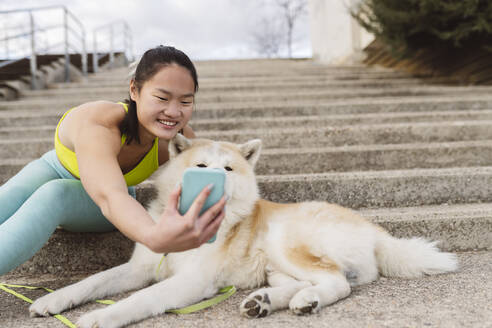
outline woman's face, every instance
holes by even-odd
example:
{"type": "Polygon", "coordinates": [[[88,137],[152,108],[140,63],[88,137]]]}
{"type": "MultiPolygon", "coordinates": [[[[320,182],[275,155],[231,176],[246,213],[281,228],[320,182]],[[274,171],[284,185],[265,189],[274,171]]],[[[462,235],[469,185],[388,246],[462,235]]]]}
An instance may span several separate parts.
{"type": "Polygon", "coordinates": [[[139,134],[141,142],[145,143],[149,142],[156,137],[163,139],[170,140],[187,124],[191,117],[194,104],[195,85],[192,77],[189,71],[185,68],[176,64],[172,64],[163,67],[150,79],[145,82],[138,93],[132,80],[130,86],[130,91],[131,97],[137,104],[137,114],[139,122],[139,134]]]}

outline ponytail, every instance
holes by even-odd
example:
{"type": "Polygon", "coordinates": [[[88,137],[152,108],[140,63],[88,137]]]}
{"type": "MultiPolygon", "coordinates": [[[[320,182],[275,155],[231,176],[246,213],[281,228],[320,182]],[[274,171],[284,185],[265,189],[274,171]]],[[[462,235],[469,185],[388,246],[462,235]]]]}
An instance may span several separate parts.
{"type": "Polygon", "coordinates": [[[141,143],[140,142],[138,131],[138,124],[137,107],[136,102],[132,100],[130,96],[124,101],[128,106],[128,113],[120,124],[119,128],[122,135],[124,134],[127,136],[125,144],[130,144],[134,139],[137,143],[141,143]]]}

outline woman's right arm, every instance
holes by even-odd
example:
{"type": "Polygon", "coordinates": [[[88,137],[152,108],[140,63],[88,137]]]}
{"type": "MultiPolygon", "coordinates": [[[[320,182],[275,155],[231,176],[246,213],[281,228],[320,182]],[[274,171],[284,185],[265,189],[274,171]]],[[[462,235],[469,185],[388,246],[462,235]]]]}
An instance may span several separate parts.
{"type": "Polygon", "coordinates": [[[118,128],[97,115],[88,111],[77,125],[77,129],[72,135],[82,184],[90,196],[100,208],[104,216],[119,230],[130,239],[143,244],[155,252],[175,252],[197,247],[215,234],[224,216],[223,210],[225,199],[218,203],[198,218],[199,212],[209,194],[209,190],[204,190],[187,213],[182,217],[176,210],[180,189],[175,189],[169,199],[169,205],[159,221],[155,222],[141,204],[128,194],[126,183],[117,160],[121,145],[121,138],[118,128]]]}

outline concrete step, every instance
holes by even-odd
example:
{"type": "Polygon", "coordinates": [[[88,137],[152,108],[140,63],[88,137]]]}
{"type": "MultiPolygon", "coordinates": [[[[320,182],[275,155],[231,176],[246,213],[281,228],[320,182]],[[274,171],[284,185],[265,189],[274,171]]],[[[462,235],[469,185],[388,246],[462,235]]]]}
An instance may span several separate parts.
{"type": "Polygon", "coordinates": [[[0,185],[2,185],[9,179],[16,174],[26,165],[30,162],[36,158],[24,157],[20,157],[18,158],[4,158],[0,159],[0,185]]]}
{"type": "MultiPolygon", "coordinates": [[[[278,75],[272,74],[264,76],[254,77],[243,76],[215,77],[206,76],[199,73],[199,82],[201,91],[201,86],[205,87],[216,85],[245,85],[249,86],[254,85],[285,84],[296,84],[301,85],[312,82],[333,84],[338,83],[344,85],[353,85],[366,84],[371,82],[375,85],[392,83],[397,85],[407,83],[413,81],[421,81],[421,79],[417,79],[409,76],[393,75],[380,76],[372,74],[368,74],[357,76],[337,73],[321,74],[310,74],[278,75]]],[[[52,88],[66,88],[98,86],[128,86],[130,79],[126,72],[116,76],[110,75],[105,77],[91,78],[84,82],[64,83],[56,83],[49,86],[52,88]]]]}
{"type": "Polygon", "coordinates": [[[302,102],[293,101],[284,103],[276,102],[265,102],[261,104],[244,102],[238,103],[220,104],[197,104],[193,117],[199,119],[212,119],[233,118],[248,119],[252,117],[276,117],[351,114],[400,112],[420,112],[466,110],[492,109],[492,96],[485,95],[469,97],[449,95],[445,97],[397,97],[375,98],[351,98],[344,100],[336,100],[319,103],[306,101],[302,102]]]}
{"type": "Polygon", "coordinates": [[[263,150],[255,172],[260,175],[275,174],[273,175],[312,173],[386,170],[428,168],[450,168],[474,166],[492,166],[492,139],[482,141],[476,141],[441,143],[422,143],[404,144],[351,146],[339,147],[313,148],[267,149],[263,150]]]}
{"type": "MultiPolygon", "coordinates": [[[[408,79],[413,77],[407,74],[396,74],[392,72],[358,72],[353,73],[339,72],[320,72],[316,71],[304,73],[302,72],[292,72],[281,74],[274,72],[262,71],[260,72],[240,72],[229,74],[216,74],[213,72],[202,73],[198,72],[199,83],[204,84],[218,82],[224,83],[231,82],[251,82],[255,80],[260,83],[274,80],[277,81],[289,81],[293,80],[300,81],[312,80],[329,81],[348,81],[392,79],[396,80],[401,79],[408,79]]],[[[102,83],[111,83],[120,84],[124,81],[130,81],[129,70],[117,75],[98,75],[90,77],[89,82],[97,84],[102,83]]]]}
{"type": "Polygon", "coordinates": [[[52,111],[58,113],[62,113],[71,108],[86,102],[98,100],[106,100],[115,102],[122,101],[125,97],[114,97],[114,93],[112,99],[110,96],[103,98],[95,97],[91,97],[91,95],[80,96],[77,98],[64,98],[30,99],[25,99],[9,102],[0,102],[0,113],[3,111],[15,111],[20,114],[22,110],[31,110],[34,112],[38,111],[44,112],[48,112],[52,111]]]}
{"type": "Polygon", "coordinates": [[[376,80],[370,79],[366,80],[362,79],[356,80],[337,80],[321,79],[318,77],[309,81],[308,79],[298,81],[290,79],[285,81],[273,79],[270,81],[245,81],[232,83],[225,81],[213,81],[201,83],[199,92],[212,92],[255,91],[282,90],[297,90],[312,89],[310,90],[325,89],[354,88],[372,88],[376,87],[383,88],[389,88],[406,86],[409,87],[421,85],[420,79],[380,79],[376,80]]]}
{"type": "MultiPolygon", "coordinates": [[[[336,127],[314,128],[285,128],[254,130],[216,131],[205,132],[197,131],[197,136],[214,140],[240,143],[257,138],[262,139],[265,148],[318,147],[325,147],[355,145],[394,144],[438,142],[470,141],[492,139],[492,121],[464,121],[460,122],[424,123],[409,123],[366,125],[352,125],[336,127]]],[[[28,154],[30,158],[38,156],[53,148],[53,136],[41,138],[28,138],[9,140],[0,140],[0,158],[24,157],[28,154]]]]}
{"type": "Polygon", "coordinates": [[[6,110],[4,111],[0,111],[0,129],[5,129],[9,130],[23,128],[30,129],[34,129],[38,127],[42,129],[46,126],[51,126],[52,129],[54,129],[63,114],[64,110],[50,111],[49,110],[43,111],[34,111],[26,110],[22,111],[12,110],[6,110]]]}
{"type": "Polygon", "coordinates": [[[391,78],[408,78],[412,76],[409,74],[391,71],[384,71],[362,70],[349,72],[344,70],[335,70],[325,69],[317,67],[314,67],[309,69],[287,70],[284,68],[281,70],[275,70],[263,69],[259,70],[244,68],[234,71],[222,72],[216,69],[198,71],[199,76],[203,76],[209,79],[225,79],[232,78],[240,80],[256,79],[260,80],[268,78],[272,76],[289,77],[298,75],[311,76],[328,76],[343,80],[352,80],[372,78],[372,79],[391,78]]]}
{"type": "Polygon", "coordinates": [[[350,65],[322,65],[308,58],[294,59],[296,60],[286,59],[256,59],[216,61],[193,61],[198,70],[208,70],[212,71],[221,70],[226,72],[235,71],[243,69],[263,69],[274,68],[281,71],[285,71],[287,67],[290,69],[315,68],[319,70],[336,71],[381,71],[386,72],[392,70],[382,67],[370,67],[358,64],[350,65]]]}
{"type": "MultiPolygon", "coordinates": [[[[247,83],[251,84],[258,83],[270,83],[297,82],[300,84],[311,81],[327,82],[332,81],[338,82],[357,83],[357,81],[370,81],[391,80],[395,81],[402,80],[407,80],[413,77],[406,75],[380,74],[369,73],[365,74],[328,73],[302,74],[296,73],[288,75],[266,74],[259,76],[254,76],[239,74],[228,76],[201,75],[199,71],[199,84],[204,86],[217,83],[222,84],[236,84],[247,83]]],[[[124,74],[107,76],[97,76],[89,78],[88,83],[96,85],[107,85],[111,84],[116,85],[128,85],[130,79],[129,72],[125,72],[124,74]]],[[[62,87],[69,84],[59,83],[58,86],[62,87]]]]}
{"type": "MultiPolygon", "coordinates": [[[[407,79],[353,80],[343,81],[331,80],[324,78],[314,77],[311,79],[305,79],[295,80],[291,79],[285,80],[280,80],[272,76],[271,80],[259,82],[255,80],[231,83],[234,81],[210,81],[199,79],[200,86],[199,90],[200,94],[215,91],[233,91],[242,90],[247,91],[256,90],[287,89],[314,89],[331,88],[335,89],[339,88],[356,87],[370,87],[391,88],[397,86],[412,86],[421,85],[422,82],[418,79],[407,79]]],[[[129,81],[119,83],[107,82],[56,84],[50,85],[50,89],[33,91],[31,90],[23,91],[23,95],[28,96],[42,94],[46,92],[59,94],[66,90],[93,89],[97,88],[109,92],[113,92],[128,89],[129,81]]]]}
{"type": "Polygon", "coordinates": [[[33,274],[50,273],[62,276],[69,276],[83,272],[94,272],[104,270],[118,265],[127,262],[130,257],[134,247],[134,243],[118,231],[101,233],[88,233],[70,232],[57,228],[48,241],[32,258],[11,272],[18,274],[33,274]]]}
{"type": "Polygon", "coordinates": [[[389,231],[395,236],[402,238],[409,238],[413,236],[422,236],[431,240],[440,240],[439,248],[451,251],[470,250],[492,250],[492,218],[490,204],[486,203],[478,204],[440,205],[397,208],[364,209],[359,212],[368,219],[382,226],[389,231]]]}
{"type": "Polygon", "coordinates": [[[233,69],[239,66],[245,67],[250,66],[258,67],[265,66],[291,67],[296,66],[300,67],[305,66],[317,66],[329,69],[340,69],[344,70],[349,69],[367,69],[384,70],[388,71],[388,69],[383,67],[374,67],[374,68],[359,64],[341,65],[321,65],[309,58],[285,59],[286,58],[265,59],[260,58],[256,59],[247,59],[215,60],[202,60],[194,61],[194,63],[197,67],[204,68],[223,68],[221,69],[229,68],[233,69]]]}
{"type": "MultiPolygon", "coordinates": [[[[321,89],[317,90],[307,89],[302,89],[293,91],[284,89],[249,92],[240,91],[230,92],[226,93],[222,91],[203,93],[198,93],[196,97],[196,102],[201,103],[244,102],[242,101],[255,102],[259,102],[276,100],[281,102],[307,100],[321,102],[325,100],[336,99],[341,99],[351,97],[381,97],[410,96],[434,96],[450,94],[457,95],[488,95],[492,94],[492,87],[480,87],[426,86],[408,86],[402,87],[382,88],[378,87],[331,89],[321,89]]],[[[62,99],[55,99],[59,101],[64,98],[77,99],[82,103],[82,99],[93,100],[103,99],[106,97],[110,99],[123,99],[128,96],[128,89],[124,88],[112,93],[95,88],[93,89],[86,89],[82,92],[79,90],[66,90],[55,92],[48,90],[42,93],[30,95],[28,101],[43,100],[50,96],[63,98],[62,99]]]]}
{"type": "MultiPolygon", "coordinates": [[[[374,145],[316,148],[264,149],[255,170],[258,175],[269,175],[334,172],[390,170],[399,169],[430,168],[445,168],[475,166],[492,166],[492,140],[478,141],[390,145],[374,145]]],[[[0,185],[6,181],[35,158],[12,158],[10,159],[0,159],[0,185]]]]}
{"type": "MultiPolygon", "coordinates": [[[[271,61],[267,62],[250,61],[232,62],[225,63],[221,62],[208,63],[194,62],[199,77],[207,76],[222,77],[253,75],[259,76],[268,75],[285,75],[326,74],[340,73],[343,74],[355,74],[368,73],[377,74],[377,73],[395,76],[403,75],[408,76],[408,74],[380,67],[370,67],[359,65],[344,66],[326,65],[320,65],[310,60],[302,61],[283,61],[275,62],[271,61]]],[[[95,75],[90,76],[90,79],[119,76],[127,73],[128,68],[124,67],[113,69],[107,69],[101,70],[95,75]]]]}
{"type": "MultiPolygon", "coordinates": [[[[301,174],[283,175],[268,175],[258,176],[258,181],[262,197],[277,202],[296,202],[312,200],[321,200],[352,208],[409,207],[442,204],[461,204],[483,202],[492,202],[492,166],[481,167],[397,170],[336,173],[301,174]]],[[[137,199],[143,204],[148,204],[155,196],[155,191],[150,181],[140,184],[137,190],[137,199]]]]}
{"type": "MultiPolygon", "coordinates": [[[[329,322],[332,328],[365,327],[418,327],[481,328],[486,327],[492,316],[490,301],[492,286],[492,252],[491,251],[457,253],[460,268],[457,272],[443,275],[427,276],[417,279],[382,278],[370,284],[354,287],[348,297],[332,305],[322,309],[319,314],[308,316],[297,316],[288,310],[283,310],[261,319],[261,326],[266,327],[320,327],[322,322],[329,322]]],[[[260,324],[259,320],[249,320],[239,316],[239,305],[254,290],[240,290],[226,301],[203,311],[186,315],[163,314],[128,326],[133,328],[166,327],[175,328],[188,327],[221,328],[239,327],[244,328],[256,328],[260,324]]],[[[0,299],[3,305],[2,318],[2,328],[24,328],[67,327],[52,317],[44,317],[30,318],[28,312],[29,304],[9,294],[1,292],[0,299]]],[[[5,283],[47,287],[56,290],[79,281],[87,277],[89,273],[65,277],[55,275],[9,275],[0,277],[0,281],[5,283]]],[[[107,306],[92,302],[62,313],[73,323],[84,314],[107,306]]],[[[36,299],[47,293],[41,290],[14,289],[32,299],[36,299]]],[[[114,300],[120,300],[134,293],[130,292],[110,297],[114,300]]]]}
{"type": "MultiPolygon", "coordinates": [[[[349,98],[345,100],[327,100],[322,103],[315,101],[289,101],[283,103],[279,101],[267,101],[262,103],[254,102],[214,103],[197,103],[192,117],[201,119],[224,118],[236,118],[298,116],[302,115],[309,116],[313,115],[340,114],[375,113],[398,112],[418,112],[464,110],[492,109],[492,95],[474,95],[470,96],[458,95],[446,95],[448,96],[408,97],[358,98],[349,98]]],[[[6,117],[15,117],[26,114],[41,115],[57,113],[62,114],[68,109],[87,101],[79,101],[72,99],[62,99],[58,101],[41,101],[23,100],[0,103],[0,119],[6,117]]],[[[105,99],[115,101],[123,101],[122,97],[117,99],[105,99]]]]}
{"type": "Polygon", "coordinates": [[[48,86],[48,89],[42,90],[35,90],[37,91],[30,90],[22,91],[27,97],[32,91],[35,94],[39,93],[42,91],[50,91],[56,92],[54,91],[69,90],[83,90],[82,93],[86,89],[100,88],[101,89],[108,89],[110,90],[115,89],[119,90],[123,88],[128,88],[130,82],[125,79],[116,83],[111,81],[101,82],[96,81],[92,82],[87,81],[83,82],[61,83],[53,83],[48,86]]]}
{"type": "MultiPolygon", "coordinates": [[[[322,82],[329,81],[353,83],[357,83],[357,81],[374,81],[389,80],[396,81],[395,84],[399,80],[406,80],[415,78],[409,75],[401,74],[396,75],[390,74],[366,73],[350,73],[334,72],[322,73],[316,72],[313,74],[308,74],[296,73],[289,75],[285,75],[267,74],[263,76],[249,76],[245,75],[225,76],[213,76],[199,73],[199,81],[200,85],[206,85],[218,83],[224,84],[227,83],[233,84],[250,83],[261,83],[284,82],[297,82],[300,84],[314,80],[322,82]]],[[[435,83],[440,83],[440,81],[436,81],[435,83]]]]}
{"type": "MultiPolygon", "coordinates": [[[[56,123],[52,122],[54,123],[49,125],[19,126],[9,126],[3,127],[3,125],[0,125],[0,137],[5,140],[12,140],[18,138],[47,138],[54,135],[56,127],[56,123]]],[[[45,118],[56,122],[61,117],[57,116],[49,116],[45,118]]]]}
{"type": "Polygon", "coordinates": [[[332,126],[316,128],[305,127],[299,128],[280,128],[249,130],[217,131],[197,131],[197,137],[240,143],[256,138],[260,138],[266,148],[314,147],[321,147],[355,145],[394,144],[436,142],[466,141],[492,139],[492,121],[482,121],[462,121],[437,123],[435,122],[379,124],[367,125],[350,125],[334,127],[332,126]]]}
{"type": "MultiPolygon", "coordinates": [[[[486,202],[492,202],[492,167],[475,167],[428,169],[394,170],[335,173],[302,174],[282,175],[261,175],[257,177],[262,197],[277,202],[296,202],[310,200],[321,200],[352,208],[409,207],[442,204],[460,204],[486,202]]],[[[137,199],[146,205],[155,195],[155,191],[150,183],[143,182],[137,190],[137,199]]]]}
{"type": "MultiPolygon", "coordinates": [[[[190,124],[198,131],[203,130],[226,130],[243,129],[248,127],[261,128],[271,128],[279,125],[289,127],[308,125],[312,127],[335,125],[366,124],[398,122],[424,122],[466,120],[490,120],[492,109],[492,96],[489,101],[482,100],[459,101],[455,102],[441,99],[433,101],[411,101],[399,103],[385,102],[377,102],[369,103],[355,102],[348,104],[341,103],[316,105],[302,105],[288,104],[284,106],[260,107],[252,108],[248,110],[256,115],[247,116],[248,109],[244,108],[212,109],[200,108],[194,111],[190,124]]],[[[57,124],[61,116],[69,107],[50,108],[45,109],[17,110],[8,110],[0,111],[0,128],[31,127],[57,124]]]]}
{"type": "MultiPolygon", "coordinates": [[[[215,119],[192,119],[189,124],[197,131],[226,131],[256,129],[266,129],[303,127],[318,128],[358,124],[370,125],[374,124],[397,123],[430,122],[465,121],[492,120],[492,110],[471,110],[469,111],[452,111],[421,113],[404,112],[400,113],[392,113],[337,115],[328,115],[281,117],[269,117],[237,119],[233,118],[215,119]]],[[[32,114],[28,116],[8,117],[0,118],[0,137],[9,138],[27,138],[52,136],[61,115],[46,114],[34,118],[32,114]]]]}
{"type": "MultiPolygon", "coordinates": [[[[398,208],[363,209],[359,211],[363,216],[387,229],[392,235],[402,238],[413,236],[420,236],[433,240],[440,240],[440,248],[447,251],[492,250],[492,203],[479,204],[447,205],[410,207],[398,208]]],[[[68,276],[85,272],[94,272],[106,269],[127,262],[135,245],[118,231],[106,233],[78,233],[68,232],[59,228],[50,238],[40,251],[30,260],[11,272],[17,274],[44,274],[49,273],[61,276],[68,276]]]]}
{"type": "Polygon", "coordinates": [[[192,119],[189,124],[197,131],[212,131],[216,130],[225,131],[245,129],[265,129],[283,127],[287,128],[308,126],[312,128],[358,124],[368,125],[373,124],[423,122],[465,121],[470,120],[492,120],[492,110],[464,110],[465,111],[419,112],[383,113],[354,114],[342,115],[344,114],[332,115],[328,114],[324,115],[282,117],[271,117],[245,118],[239,119],[235,118],[199,119],[192,119]]]}

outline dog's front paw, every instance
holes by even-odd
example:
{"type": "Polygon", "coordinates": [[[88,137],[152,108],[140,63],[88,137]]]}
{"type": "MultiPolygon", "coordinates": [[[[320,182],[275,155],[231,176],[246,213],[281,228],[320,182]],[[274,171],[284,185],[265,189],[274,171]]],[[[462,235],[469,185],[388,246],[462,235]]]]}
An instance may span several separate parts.
{"type": "Polygon", "coordinates": [[[79,319],[76,323],[76,328],[112,328],[119,327],[118,323],[117,323],[106,316],[104,309],[99,309],[101,310],[96,310],[88,313],[79,318],[79,319]]]}
{"type": "Polygon", "coordinates": [[[249,318],[258,318],[268,316],[271,312],[271,302],[268,293],[265,291],[260,290],[255,292],[254,292],[247,297],[241,304],[240,309],[241,314],[249,318]]]}
{"type": "Polygon", "coordinates": [[[302,290],[296,294],[291,300],[289,304],[289,308],[297,315],[302,315],[316,313],[320,310],[320,303],[319,296],[315,292],[307,290],[302,290]]]}
{"type": "Polygon", "coordinates": [[[73,300],[70,296],[63,292],[57,291],[59,292],[53,292],[42,297],[36,300],[29,308],[30,315],[31,317],[40,316],[47,316],[60,313],[67,309],[71,308],[73,305],[73,300]]]}

